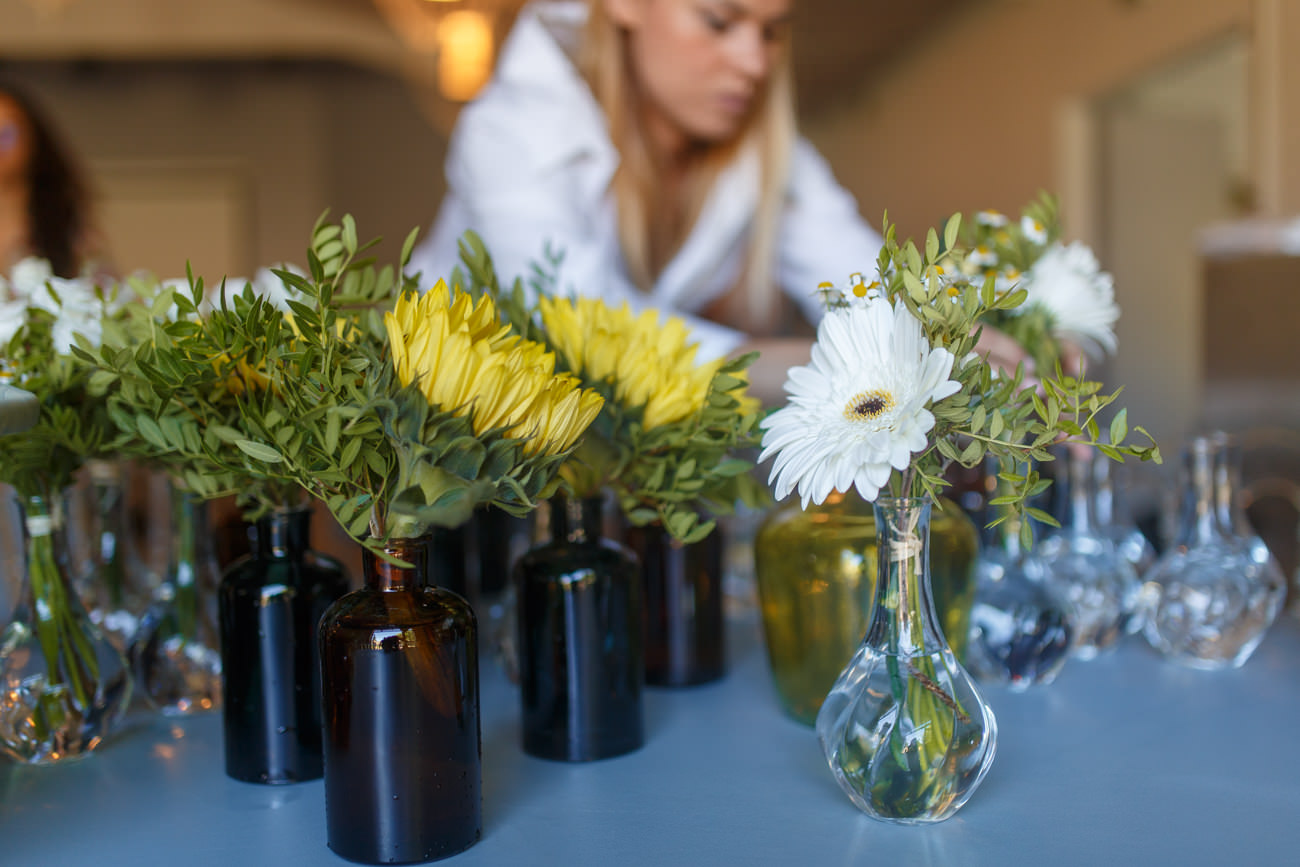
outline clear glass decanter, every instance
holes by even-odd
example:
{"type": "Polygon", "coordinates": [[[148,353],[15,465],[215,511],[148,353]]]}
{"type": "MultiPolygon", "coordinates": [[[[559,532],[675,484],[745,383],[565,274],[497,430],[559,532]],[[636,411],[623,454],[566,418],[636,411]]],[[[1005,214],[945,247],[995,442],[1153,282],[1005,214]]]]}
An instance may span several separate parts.
{"type": "Polygon", "coordinates": [[[163,714],[172,716],[209,711],[220,708],[222,691],[217,599],[220,576],[213,549],[207,503],[178,488],[172,491],[172,535],[168,569],[155,594],[155,600],[142,618],[129,652],[138,687],[163,714]]]}
{"type": "Polygon", "coordinates": [[[1149,643],[1169,659],[1199,669],[1239,668],[1248,659],[1277,615],[1286,590],[1283,576],[1261,541],[1246,526],[1236,504],[1238,462],[1236,446],[1225,434],[1194,437],[1183,452],[1182,497],[1176,541],[1148,573],[1144,592],[1150,609],[1143,632],[1149,643]]]}
{"type": "Polygon", "coordinates": [[[1095,452],[1092,458],[1093,512],[1099,531],[1113,540],[1120,556],[1132,564],[1139,578],[1145,574],[1155,562],[1157,555],[1155,548],[1135,523],[1128,507],[1129,501],[1116,484],[1116,474],[1124,468],[1100,452],[1095,452]]]}
{"type": "Polygon", "coordinates": [[[148,586],[159,579],[154,575],[150,582],[149,570],[139,554],[130,531],[129,511],[126,503],[125,467],[117,461],[92,460],[86,463],[87,484],[81,490],[81,533],[83,537],[84,561],[77,566],[78,590],[91,620],[120,652],[126,653],[138,627],[141,616],[150,604],[148,586]]]}
{"type": "Polygon", "coordinates": [[[1057,459],[1066,465],[1066,472],[1057,477],[1065,505],[1060,527],[1047,533],[1031,554],[1032,568],[1041,573],[1043,583],[1056,597],[1069,605],[1070,624],[1074,633],[1073,656],[1086,660],[1114,647],[1125,632],[1132,631],[1130,623],[1138,609],[1140,582],[1132,563],[1121,555],[1114,541],[1098,527],[1093,509],[1094,499],[1091,492],[1092,452],[1076,447],[1057,459]]]}
{"type": "Polygon", "coordinates": [[[1020,521],[1012,516],[995,527],[984,529],[980,554],[976,564],[976,587],[966,659],[966,667],[980,682],[1002,684],[1014,691],[1023,691],[1031,686],[1052,683],[1068,657],[1073,637],[1067,604],[1056,598],[1044,581],[1040,566],[1020,544],[1020,521]]]}

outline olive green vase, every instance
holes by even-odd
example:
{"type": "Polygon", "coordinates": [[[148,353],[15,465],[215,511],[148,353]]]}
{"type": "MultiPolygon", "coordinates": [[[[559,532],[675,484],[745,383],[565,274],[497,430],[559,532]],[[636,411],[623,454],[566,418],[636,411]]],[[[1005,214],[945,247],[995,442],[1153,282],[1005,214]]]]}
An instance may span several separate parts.
{"type": "MultiPolygon", "coordinates": [[[[782,502],[765,518],[755,538],[755,568],[767,651],[778,697],[785,712],[802,723],[813,725],[822,702],[862,641],[872,606],[876,571],[876,530],[872,504],[857,495],[834,492],[822,504],[803,509],[797,496],[782,502]]],[[[959,660],[964,659],[974,590],[974,567],[978,550],[978,529],[954,502],[940,497],[934,509],[931,530],[931,574],[936,612],[949,644],[959,660]]]]}

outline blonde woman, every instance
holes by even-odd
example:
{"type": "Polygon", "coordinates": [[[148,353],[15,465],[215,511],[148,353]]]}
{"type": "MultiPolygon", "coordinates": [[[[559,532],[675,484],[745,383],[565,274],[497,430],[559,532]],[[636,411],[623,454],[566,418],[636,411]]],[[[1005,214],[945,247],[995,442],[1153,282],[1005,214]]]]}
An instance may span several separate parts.
{"type": "Polygon", "coordinates": [[[881,241],[815,150],[796,134],[792,103],[788,30],[793,0],[553,0],[526,5],[505,45],[494,78],[477,101],[466,107],[453,134],[446,166],[448,191],[430,237],[416,253],[411,270],[445,275],[456,262],[456,239],[470,227],[482,235],[503,275],[526,275],[548,245],[563,252],[560,287],[688,318],[707,357],[758,349],[764,354],[752,372],[756,393],[775,401],[789,365],[807,362],[810,340],[788,336],[795,308],[814,323],[821,313],[815,289],[823,280],[845,281],[851,272],[872,269],[881,241]]]}

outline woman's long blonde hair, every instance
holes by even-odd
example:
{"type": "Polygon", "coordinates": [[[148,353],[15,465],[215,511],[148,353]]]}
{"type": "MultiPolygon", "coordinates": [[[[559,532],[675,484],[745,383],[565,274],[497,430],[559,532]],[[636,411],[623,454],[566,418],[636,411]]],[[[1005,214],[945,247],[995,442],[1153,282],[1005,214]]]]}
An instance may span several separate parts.
{"type": "Polygon", "coordinates": [[[685,184],[683,209],[663,207],[652,160],[636,108],[639,93],[632,73],[627,33],[611,19],[602,0],[588,0],[589,15],[577,63],[607,119],[611,138],[621,157],[612,184],[618,215],[621,250],[632,281],[647,291],[687,237],[719,173],[748,143],[755,143],[761,158],[760,189],[742,280],[744,321],[729,323],[755,333],[770,332],[776,325],[779,297],[775,283],[776,233],[785,201],[786,178],[796,130],[788,47],[779,54],[747,126],[733,141],[703,147],[694,159],[685,184]]]}

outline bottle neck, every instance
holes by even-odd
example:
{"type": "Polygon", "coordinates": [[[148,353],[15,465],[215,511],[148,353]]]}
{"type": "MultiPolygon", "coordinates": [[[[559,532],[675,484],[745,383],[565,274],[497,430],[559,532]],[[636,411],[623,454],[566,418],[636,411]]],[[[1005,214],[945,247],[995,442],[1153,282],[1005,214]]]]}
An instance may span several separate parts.
{"type": "Polygon", "coordinates": [[[212,557],[212,539],[209,526],[207,502],[182,490],[174,490],[172,497],[172,530],[170,564],[168,579],[183,587],[192,585],[196,582],[199,572],[207,566],[212,557]]]}
{"type": "Polygon", "coordinates": [[[877,579],[873,612],[866,640],[876,646],[886,646],[901,655],[923,652],[933,625],[926,622],[933,610],[928,572],[928,549],[931,503],[927,498],[880,498],[874,504],[877,546],[877,579]]]}
{"type": "Polygon", "coordinates": [[[24,516],[24,526],[29,543],[34,540],[60,536],[63,532],[65,524],[64,510],[58,497],[37,494],[18,497],[24,516]]]}
{"type": "Polygon", "coordinates": [[[1091,485],[1092,466],[1091,453],[1084,453],[1067,451],[1065,459],[1067,469],[1065,498],[1066,508],[1063,518],[1064,527],[1067,531],[1079,534],[1087,534],[1096,529],[1096,518],[1094,514],[1091,485]]]}
{"type": "Polygon", "coordinates": [[[1183,489],[1180,510],[1178,546],[1189,547],[1212,541],[1219,535],[1219,518],[1215,496],[1215,478],[1216,446],[1210,439],[1198,437],[1190,442],[1183,455],[1183,489]]]}
{"type": "Polygon", "coordinates": [[[275,559],[300,558],[309,547],[311,508],[305,507],[273,512],[258,519],[254,527],[254,552],[260,559],[275,559]]]}
{"type": "Polygon", "coordinates": [[[572,544],[591,544],[603,537],[604,506],[602,497],[591,497],[579,499],[557,496],[550,501],[550,515],[552,540],[556,542],[566,542],[572,544]]]}
{"type": "Polygon", "coordinates": [[[414,590],[424,585],[428,569],[428,559],[431,536],[425,535],[412,538],[396,538],[388,540],[383,547],[385,554],[402,562],[394,563],[383,559],[367,548],[363,552],[363,569],[366,588],[382,592],[397,592],[414,590]]]}
{"type": "Polygon", "coordinates": [[[1112,475],[1111,461],[1103,456],[1097,455],[1092,461],[1093,506],[1092,517],[1100,527],[1112,526],[1121,520],[1118,509],[1112,475]]]}
{"type": "Polygon", "coordinates": [[[1244,531],[1244,519],[1238,506],[1237,498],[1241,487],[1241,458],[1240,449],[1232,438],[1225,435],[1216,438],[1213,465],[1214,505],[1218,521],[1223,532],[1230,534],[1244,531]]]}

